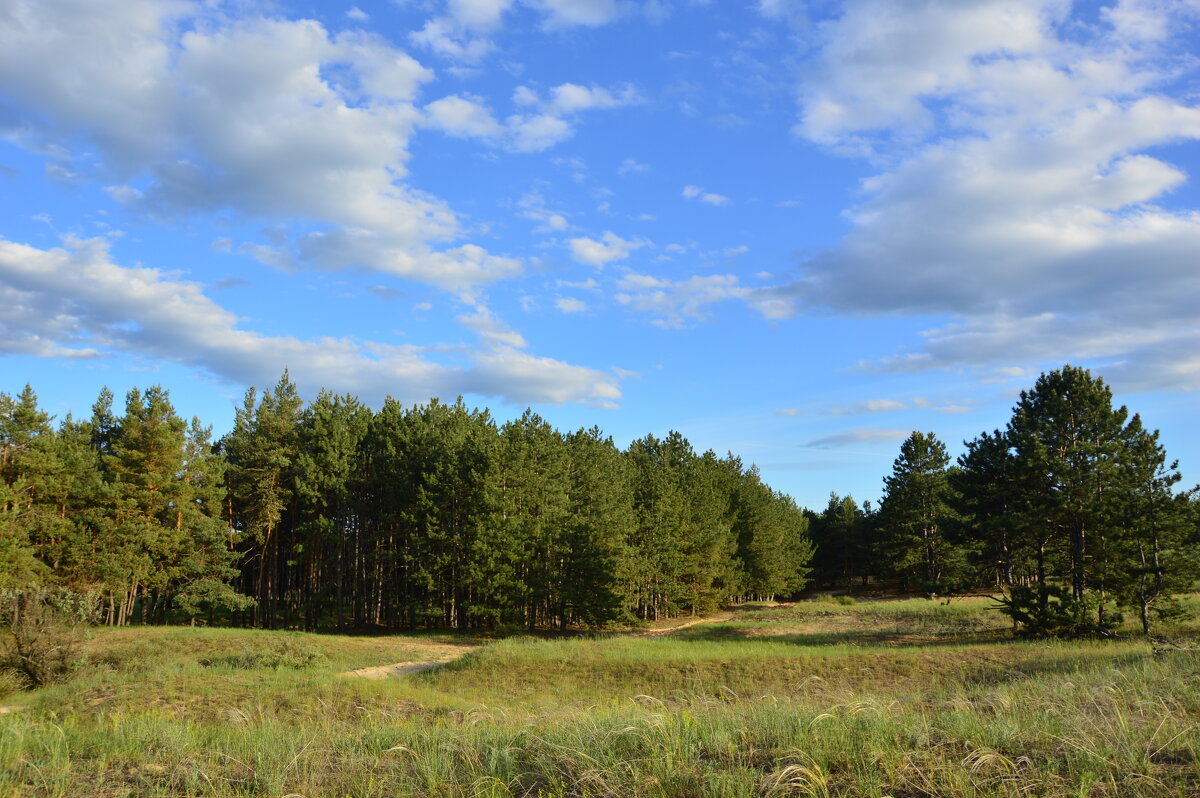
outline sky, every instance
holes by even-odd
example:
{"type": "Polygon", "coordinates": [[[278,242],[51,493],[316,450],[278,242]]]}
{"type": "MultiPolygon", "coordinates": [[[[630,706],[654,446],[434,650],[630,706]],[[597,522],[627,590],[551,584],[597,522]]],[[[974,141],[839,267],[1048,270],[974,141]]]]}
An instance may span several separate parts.
{"type": "Polygon", "coordinates": [[[247,386],[272,386],[285,368],[308,399],[323,387],[379,405],[388,394],[407,404],[461,396],[506,421],[530,407],[564,431],[598,424],[620,444],[678,429],[701,451],[732,452],[806,507],[823,508],[831,491],[876,501],[901,441],[916,429],[937,434],[958,455],[964,440],[1006,424],[1019,391],[1064,362],[1088,367],[1153,428],[1192,485],[1200,474],[1200,0],[813,0],[418,0],[263,2],[256,0],[0,0],[0,392],[32,384],[49,413],[87,416],[101,387],[166,386],[178,410],[227,432],[247,386]]]}

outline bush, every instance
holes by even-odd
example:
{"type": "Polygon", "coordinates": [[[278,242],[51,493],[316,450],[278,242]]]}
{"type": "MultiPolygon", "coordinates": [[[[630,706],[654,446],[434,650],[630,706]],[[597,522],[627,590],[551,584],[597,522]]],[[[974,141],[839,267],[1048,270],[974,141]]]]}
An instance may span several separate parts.
{"type": "Polygon", "coordinates": [[[0,590],[0,669],[14,672],[32,687],[44,686],[64,678],[83,663],[82,645],[86,638],[87,626],[94,618],[99,604],[95,597],[63,589],[29,588],[0,590]]]}
{"type": "Polygon", "coordinates": [[[1036,587],[1016,586],[1010,588],[1008,597],[999,599],[999,610],[1013,619],[1017,635],[1024,637],[1110,637],[1114,626],[1122,620],[1121,615],[1110,610],[1107,614],[1108,621],[1104,626],[1088,622],[1097,609],[1097,600],[1090,597],[1082,600],[1076,600],[1068,588],[1058,585],[1045,585],[1036,587]]]}
{"type": "Polygon", "coordinates": [[[840,595],[833,598],[834,603],[844,606],[849,606],[856,605],[857,601],[854,597],[847,595],[840,595]]]}
{"type": "Polygon", "coordinates": [[[304,669],[313,667],[326,661],[324,654],[316,649],[285,639],[264,650],[243,649],[241,653],[208,656],[199,659],[199,663],[206,667],[223,667],[240,670],[259,669],[304,669]]]}
{"type": "Polygon", "coordinates": [[[21,674],[14,670],[7,668],[0,668],[0,700],[6,698],[10,695],[24,689],[28,683],[27,679],[21,674]]]}

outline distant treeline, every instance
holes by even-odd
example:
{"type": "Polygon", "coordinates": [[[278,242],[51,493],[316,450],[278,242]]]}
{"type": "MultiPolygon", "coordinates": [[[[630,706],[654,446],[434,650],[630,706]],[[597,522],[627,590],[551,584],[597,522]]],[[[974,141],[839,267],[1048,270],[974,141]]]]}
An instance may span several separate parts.
{"type": "Polygon", "coordinates": [[[532,412],[500,426],[484,411],[438,402],[407,408],[389,399],[375,412],[353,397],[323,392],[306,406],[286,375],[261,397],[251,388],[229,434],[214,443],[201,421],[183,422],[160,387],[131,391],[119,416],[106,389],[87,420],[65,419],[55,426],[28,385],[18,396],[0,395],[0,589],[57,584],[100,596],[104,622],[117,625],[208,618],[269,627],[356,628],[593,626],[709,610],[722,602],[793,594],[805,586],[811,550],[805,513],[732,455],[698,454],[680,434],[638,439],[622,452],[595,427],[562,434],[532,412]]]}
{"type": "Polygon", "coordinates": [[[944,444],[932,434],[916,432],[903,443],[878,508],[833,493],[823,513],[809,513],[816,552],[813,562],[815,584],[855,592],[888,580],[899,580],[905,589],[932,594],[1000,588],[1009,612],[1026,632],[1055,634],[1081,630],[1103,631],[1115,625],[1121,609],[1134,610],[1148,633],[1152,618],[1180,611],[1172,596],[1192,589],[1200,574],[1200,502],[1196,491],[1176,491],[1180,476],[1153,432],[1124,407],[1113,408],[1110,388],[1083,368],[1067,367],[1042,375],[1032,389],[1022,392],[1005,429],[985,433],[965,443],[966,451],[952,466],[944,444]]]}

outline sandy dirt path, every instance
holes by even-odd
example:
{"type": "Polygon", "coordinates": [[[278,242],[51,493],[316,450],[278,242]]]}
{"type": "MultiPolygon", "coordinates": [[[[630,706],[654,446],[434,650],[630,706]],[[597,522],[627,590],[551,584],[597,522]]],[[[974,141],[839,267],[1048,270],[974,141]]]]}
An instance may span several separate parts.
{"type": "Polygon", "coordinates": [[[368,679],[384,679],[409,675],[434,668],[458,658],[479,647],[472,645],[442,645],[433,644],[421,647],[428,657],[417,660],[408,660],[379,666],[367,667],[343,672],[342,675],[368,679]]]}
{"type": "Polygon", "coordinates": [[[679,630],[701,624],[710,623],[718,623],[728,621],[734,618],[734,613],[729,611],[725,611],[713,615],[691,619],[679,624],[670,627],[643,631],[638,633],[638,636],[647,637],[661,637],[669,635],[679,630]]]}
{"type": "MultiPolygon", "coordinates": [[[[436,645],[430,645],[426,648],[432,656],[418,660],[408,660],[385,665],[362,668],[343,672],[342,675],[368,679],[381,679],[401,677],[432,669],[454,660],[479,647],[479,646],[436,645]]],[[[666,636],[683,629],[701,624],[726,622],[736,617],[736,611],[723,611],[712,615],[690,619],[672,626],[637,632],[635,636],[655,638],[666,636]]],[[[775,606],[791,606],[791,604],[780,604],[775,606]]]]}

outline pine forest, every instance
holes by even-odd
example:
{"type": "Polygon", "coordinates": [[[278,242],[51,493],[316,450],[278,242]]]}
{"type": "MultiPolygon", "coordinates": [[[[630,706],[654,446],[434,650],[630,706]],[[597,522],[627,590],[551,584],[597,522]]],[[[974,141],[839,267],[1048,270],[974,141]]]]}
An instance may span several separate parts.
{"type": "Polygon", "coordinates": [[[860,593],[890,589],[927,597],[970,592],[995,595],[1019,631],[1032,634],[1103,633],[1130,611],[1148,633],[1155,620],[1180,611],[1173,596],[1190,590],[1200,571],[1197,495],[1179,488],[1180,475],[1151,430],[1125,408],[1114,408],[1109,387],[1085,370],[1069,366],[1043,375],[1021,395],[1005,428],[979,434],[954,463],[935,434],[915,431],[902,445],[878,506],[833,494],[826,508],[808,511],[762,482],[758,470],[732,454],[700,453],[679,433],[639,438],[622,450],[597,427],[562,433],[533,412],[499,425],[487,411],[436,401],[407,408],[390,399],[374,411],[352,396],[323,392],[306,405],[286,375],[269,391],[248,390],[231,431],[216,441],[200,419],[180,419],[163,387],[132,390],[118,409],[110,392],[101,393],[89,419],[51,419],[29,385],[16,395],[0,394],[0,589],[56,588],[91,597],[105,625],[199,623],[331,631],[375,629],[590,629],[711,611],[720,605],[795,596],[806,587],[860,593]]]}

